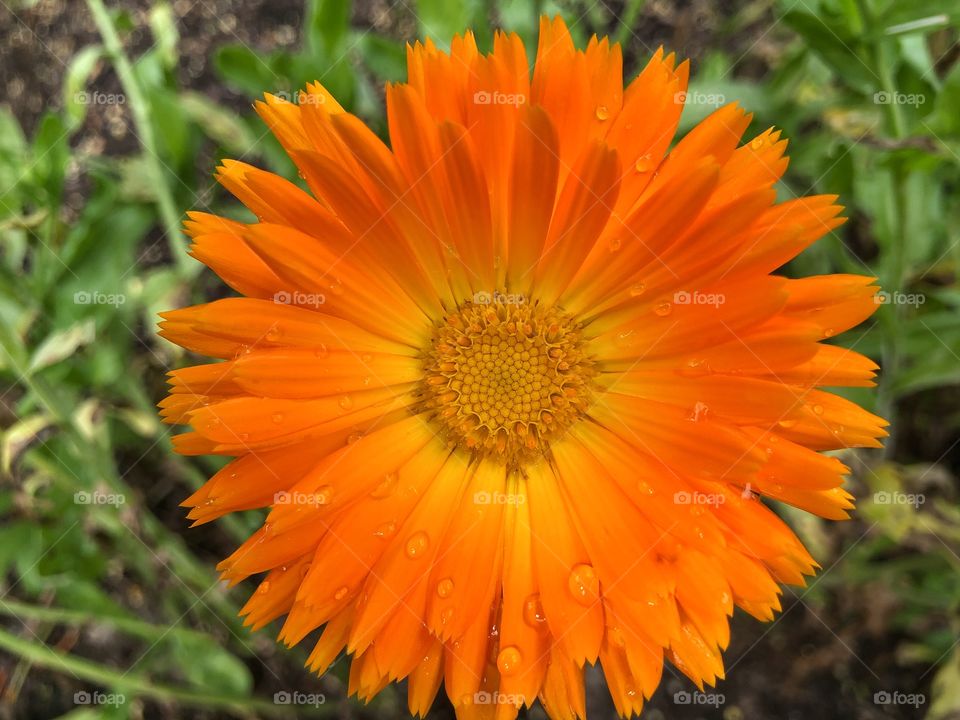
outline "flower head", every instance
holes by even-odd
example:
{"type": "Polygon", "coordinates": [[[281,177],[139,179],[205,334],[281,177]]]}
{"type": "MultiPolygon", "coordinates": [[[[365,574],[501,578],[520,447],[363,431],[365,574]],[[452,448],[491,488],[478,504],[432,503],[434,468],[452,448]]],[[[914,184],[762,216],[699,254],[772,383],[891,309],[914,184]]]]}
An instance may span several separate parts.
{"type": "Polygon", "coordinates": [[[410,712],[424,714],[442,683],[460,717],[509,717],[539,697],[553,719],[584,715],[583,665],[599,661],[619,712],[637,712],[659,683],[665,660],[701,687],[721,677],[734,605],[765,621],[779,609],[780,583],[801,583],[817,564],[768,504],[781,501],[828,518],[843,518],[853,503],[842,485],[847,467],[821,450],[878,445],[885,422],[820,387],[870,385],[876,366],[867,358],[823,341],[859,323],[875,310],[873,279],[842,274],[790,280],[772,273],[842,221],[832,195],[777,201],[774,186],[786,167],[785,142],[773,128],[743,143],[751,117],[734,104],[721,107],[672,147],[689,68],[659,51],[624,91],[619,46],[594,38],[579,52],[561,20],[543,20],[532,78],[525,49],[516,35],[496,34],[493,53],[480,54],[469,32],[443,52],[429,42],[408,49],[409,82],[386,87],[389,147],[317,84],[291,103],[269,95],[256,108],[299,168],[308,189],[240,162],[224,162],[218,179],[258,217],[252,224],[194,212],[187,224],[194,254],[242,296],[164,313],[162,336],[219,362],[173,371],[164,417],[192,428],[174,439],[180,453],[226,455],[233,459],[185,503],[197,524],[237,511],[269,507],[264,525],[219,567],[230,583],[266,573],[242,613],[255,628],[285,615],[280,639],[292,645],[322,627],[308,663],[322,673],[343,650],[351,655],[350,691],[368,699],[391,681],[408,678],[410,712]]]}

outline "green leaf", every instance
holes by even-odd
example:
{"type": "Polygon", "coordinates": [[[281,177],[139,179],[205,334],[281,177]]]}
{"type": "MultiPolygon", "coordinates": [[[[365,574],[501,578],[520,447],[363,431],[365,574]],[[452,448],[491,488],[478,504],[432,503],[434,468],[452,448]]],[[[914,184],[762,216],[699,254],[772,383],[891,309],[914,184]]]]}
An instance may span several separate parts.
{"type": "Polygon", "coordinates": [[[4,576],[15,565],[21,575],[31,569],[43,552],[43,538],[41,528],[31,521],[18,521],[0,526],[0,577],[4,576]]]}
{"type": "Polygon", "coordinates": [[[937,133],[960,135],[960,63],[955,63],[943,81],[941,90],[935,101],[935,111],[932,123],[937,133]]]}
{"type": "Polygon", "coordinates": [[[348,0],[309,0],[307,8],[305,32],[308,44],[315,61],[335,61],[342,51],[343,46],[348,36],[352,3],[348,0]]]}
{"type": "Polygon", "coordinates": [[[479,0],[461,0],[455,3],[448,0],[416,0],[416,13],[420,27],[421,35],[432,38],[440,48],[448,48],[453,37],[473,27],[481,12],[482,4],[479,0]]]}
{"type": "Polygon", "coordinates": [[[179,106],[184,115],[200,127],[206,135],[215,141],[231,154],[242,156],[250,152],[257,143],[258,139],[241,120],[236,114],[199,93],[187,91],[180,94],[179,106]]]}
{"type": "Polygon", "coordinates": [[[254,97],[259,97],[266,91],[278,91],[288,89],[276,87],[281,82],[268,63],[246,47],[239,45],[227,45],[219,49],[214,58],[214,65],[225,81],[236,89],[254,97]]]}
{"type": "MultiPolygon", "coordinates": [[[[505,30],[518,33],[527,48],[536,48],[537,36],[539,28],[539,18],[536,6],[531,4],[528,0],[502,0],[498,4],[498,13],[505,30]]],[[[545,7],[543,12],[548,12],[545,7]]]]}
{"type": "MultiPolygon", "coordinates": [[[[55,364],[71,356],[80,348],[93,342],[95,338],[95,326],[92,318],[75,324],[68,328],[54,332],[43,341],[34,353],[29,366],[29,371],[34,372],[38,370],[55,364]]],[[[93,298],[91,294],[83,295],[78,293],[80,303],[91,302],[88,298],[93,298]]]]}
{"type": "Polygon", "coordinates": [[[13,160],[19,160],[27,149],[27,144],[19,123],[8,107],[0,106],[0,161],[13,160]]]}
{"type": "Polygon", "coordinates": [[[891,35],[912,32],[930,32],[941,28],[948,24],[960,21],[960,7],[955,0],[925,0],[921,3],[910,0],[897,0],[889,4],[880,18],[880,23],[884,28],[884,32],[891,35]]]}
{"type": "Polygon", "coordinates": [[[956,716],[960,711],[960,650],[954,650],[948,661],[943,664],[934,676],[932,686],[932,696],[929,712],[926,716],[926,720],[945,720],[956,716]]]}
{"type": "Polygon", "coordinates": [[[358,44],[364,61],[378,79],[389,82],[402,82],[406,77],[406,50],[403,44],[374,33],[366,33],[358,38],[358,44]]]}
{"type": "Polygon", "coordinates": [[[167,69],[172,69],[176,66],[178,58],[177,47],[179,36],[171,6],[166,2],[159,2],[152,7],[149,13],[149,22],[152,34],[156,43],[156,50],[167,69]]]}
{"type": "Polygon", "coordinates": [[[846,35],[845,29],[838,24],[830,23],[828,16],[798,11],[789,11],[783,17],[784,22],[798,33],[813,52],[834,71],[838,79],[860,92],[869,93],[876,92],[881,83],[877,73],[871,68],[857,48],[858,43],[856,39],[846,35]]]}
{"type": "MultiPolygon", "coordinates": [[[[21,211],[22,205],[20,197],[26,167],[30,165],[27,161],[27,145],[19,124],[12,112],[7,107],[0,107],[0,219],[16,215],[21,211]]],[[[8,239],[3,237],[5,245],[8,239]]]]}
{"type": "Polygon", "coordinates": [[[31,168],[32,175],[36,183],[44,192],[46,197],[38,198],[49,210],[54,211],[58,208],[66,169],[69,159],[68,133],[69,129],[62,116],[49,111],[41,120],[33,145],[33,155],[35,160],[31,168]]]}
{"type": "Polygon", "coordinates": [[[208,641],[195,639],[191,637],[177,636],[173,644],[175,656],[179,659],[179,667],[189,668],[188,673],[190,682],[207,691],[219,691],[244,696],[249,695],[253,685],[253,679],[247,666],[232,653],[212,645],[208,641]]]}
{"type": "Polygon", "coordinates": [[[0,470],[6,474],[10,473],[13,464],[21,453],[25,451],[29,446],[39,435],[42,431],[53,424],[52,420],[47,414],[39,413],[19,420],[6,429],[0,437],[0,470]]]}
{"type": "MultiPolygon", "coordinates": [[[[167,167],[161,168],[169,174],[176,170],[184,171],[192,166],[195,160],[194,154],[194,142],[189,125],[179,105],[178,96],[166,88],[156,88],[149,96],[151,120],[157,140],[157,151],[167,167]]],[[[175,178],[169,178],[168,183],[173,187],[180,185],[175,178]]]]}
{"type": "MultiPolygon", "coordinates": [[[[77,128],[83,122],[89,107],[93,104],[97,104],[103,99],[114,97],[97,91],[89,91],[85,89],[87,82],[95,69],[104,52],[101,45],[91,45],[83,48],[74,55],[67,69],[64,84],[64,104],[70,128],[77,128]]],[[[123,96],[114,96],[118,98],[123,96]]]]}

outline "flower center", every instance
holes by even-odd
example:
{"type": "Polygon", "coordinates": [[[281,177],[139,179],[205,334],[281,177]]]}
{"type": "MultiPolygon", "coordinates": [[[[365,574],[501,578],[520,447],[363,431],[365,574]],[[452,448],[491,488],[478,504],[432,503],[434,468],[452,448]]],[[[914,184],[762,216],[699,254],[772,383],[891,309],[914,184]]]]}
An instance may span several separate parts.
{"type": "Polygon", "coordinates": [[[591,397],[592,363],[585,356],[579,327],[564,312],[497,293],[491,305],[468,302],[446,316],[436,328],[425,356],[423,396],[451,447],[464,447],[478,454],[496,457],[512,468],[545,454],[551,441],[561,435],[571,423],[584,415],[591,397]]]}

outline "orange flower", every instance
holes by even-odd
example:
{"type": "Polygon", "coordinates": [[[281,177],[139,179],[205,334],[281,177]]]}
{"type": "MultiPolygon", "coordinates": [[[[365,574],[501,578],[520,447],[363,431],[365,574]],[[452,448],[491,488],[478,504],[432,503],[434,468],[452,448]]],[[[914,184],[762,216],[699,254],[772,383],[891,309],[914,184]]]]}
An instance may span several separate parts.
{"type": "Polygon", "coordinates": [[[161,335],[186,348],[223,361],[174,371],[163,412],[167,421],[193,426],[174,440],[178,452],[235,458],[185,503],[197,524],[240,510],[270,507],[264,526],[219,566],[229,582],[267,573],[242,613],[255,629],[285,614],[280,639],[291,645],[323,626],[308,664],[321,674],[344,649],[352,656],[350,691],[367,700],[391,681],[408,678],[410,712],[426,714],[442,682],[460,717],[510,718],[539,697],[552,718],[584,716],[583,664],[599,660],[619,712],[636,713],[659,684],[665,658],[702,688],[721,677],[734,605],[765,621],[779,609],[780,583],[802,584],[817,564],[766,501],[782,501],[825,517],[844,518],[853,498],[841,487],[848,468],[820,450],[877,445],[886,423],[820,386],[870,386],[876,365],[861,355],[821,341],[862,322],[876,308],[872,278],[834,275],[793,280],[770,274],[842,221],[833,195],[776,202],[773,186],[786,168],[785,142],[773,128],[740,145],[751,118],[735,105],[722,106],[672,148],[689,66],[659,52],[623,91],[620,47],[595,38],[580,52],[560,19],[543,22],[532,79],[524,46],[516,35],[497,34],[491,55],[479,54],[471,33],[454,39],[449,53],[420,42],[408,50],[409,82],[386,87],[390,148],[317,84],[292,104],[268,95],[257,110],[296,163],[309,190],[240,162],[224,162],[218,179],[259,218],[250,224],[196,212],[187,224],[194,254],[243,296],[165,313],[161,335]]]}

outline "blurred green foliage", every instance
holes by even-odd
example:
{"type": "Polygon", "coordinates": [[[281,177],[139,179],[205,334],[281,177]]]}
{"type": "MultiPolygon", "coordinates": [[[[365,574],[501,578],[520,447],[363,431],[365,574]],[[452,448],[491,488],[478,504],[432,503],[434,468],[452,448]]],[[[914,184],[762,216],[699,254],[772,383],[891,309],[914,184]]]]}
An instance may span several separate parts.
{"type": "MultiPolygon", "coordinates": [[[[195,207],[235,214],[236,206],[210,185],[210,167],[197,168],[197,155],[243,157],[295,178],[292,166],[252,112],[239,114],[178,83],[179,35],[172,7],[155,1],[148,17],[153,46],[132,58],[123,49],[135,19],[91,0],[74,11],[92,13],[102,40],[75,53],[64,74],[62,92],[27,138],[9,108],[0,108],[0,373],[8,414],[1,420],[0,550],[0,616],[26,624],[0,623],[0,649],[19,658],[20,668],[47,667],[73,677],[77,687],[94,687],[174,705],[281,715],[286,709],[255,693],[251,659],[273,643],[256,644],[234,616],[244,596],[217,585],[211,556],[185,544],[175,505],[216,468],[213,462],[172,457],[155,412],[162,372],[183,362],[178,350],[152,337],[156,311],[203,300],[211,287],[186,257],[178,226],[182,210],[195,207]],[[140,147],[121,156],[79,152],[70,142],[98,106],[90,101],[89,77],[105,63],[115,68],[140,147]],[[121,669],[44,644],[55,628],[102,627],[130,652],[129,665],[121,669]],[[84,201],[78,212],[64,203],[68,177],[81,178],[84,201]],[[145,263],[145,250],[165,246],[167,260],[145,263]]],[[[960,629],[960,526],[955,477],[935,457],[900,442],[901,428],[935,425],[946,438],[960,436],[960,409],[919,414],[912,400],[925,391],[956,392],[960,379],[960,69],[956,52],[960,7],[953,1],[874,0],[749,3],[722,31],[732,36],[766,13],[787,42],[759,80],[738,71],[745,57],[714,46],[697,61],[690,91],[736,100],[755,113],[753,131],[777,124],[791,140],[791,167],[779,190],[784,198],[819,192],[840,194],[852,220],[792,264],[790,273],[849,272],[876,276],[890,297],[870,323],[842,340],[883,365],[879,390],[850,393],[891,420],[894,433],[885,458],[850,454],[868,533],[818,591],[883,583],[894,591],[899,607],[891,631],[901,637],[902,661],[938,666],[927,717],[937,720],[960,710],[960,654],[953,643],[960,629]],[[881,493],[928,493],[932,472],[954,493],[913,506],[883,502],[881,493]],[[933,611],[953,623],[933,629],[921,621],[933,611]]],[[[349,109],[383,133],[382,83],[405,79],[404,39],[354,25],[350,1],[307,0],[300,48],[261,53],[239,44],[216,47],[214,65],[224,85],[245,96],[290,93],[318,79],[349,109]]],[[[473,26],[482,45],[491,44],[491,17],[535,48],[538,13],[564,13],[581,42],[595,30],[632,43],[634,73],[646,59],[633,34],[644,16],[644,2],[626,2],[618,14],[590,3],[419,0],[414,8],[418,34],[445,46],[454,33],[473,26]]],[[[228,542],[240,542],[252,528],[253,518],[231,518],[218,523],[228,542]]],[[[796,520],[814,547],[829,533],[817,519],[796,520]]],[[[713,108],[693,104],[684,111],[683,132],[713,108]]],[[[99,717],[128,717],[133,705],[97,709],[99,717]]]]}

